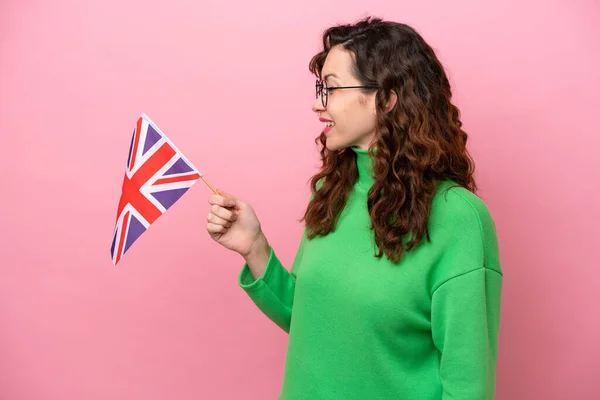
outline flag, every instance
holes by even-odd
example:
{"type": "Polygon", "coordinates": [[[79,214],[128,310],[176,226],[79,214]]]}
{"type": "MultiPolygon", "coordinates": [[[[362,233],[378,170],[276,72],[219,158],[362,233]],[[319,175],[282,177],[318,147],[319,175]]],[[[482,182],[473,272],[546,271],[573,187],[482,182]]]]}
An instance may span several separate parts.
{"type": "Polygon", "coordinates": [[[201,177],[201,173],[190,162],[145,114],[141,114],[138,120],[132,136],[122,188],[122,192],[118,205],[116,223],[111,246],[111,258],[115,266],[135,241],[201,177]]]}

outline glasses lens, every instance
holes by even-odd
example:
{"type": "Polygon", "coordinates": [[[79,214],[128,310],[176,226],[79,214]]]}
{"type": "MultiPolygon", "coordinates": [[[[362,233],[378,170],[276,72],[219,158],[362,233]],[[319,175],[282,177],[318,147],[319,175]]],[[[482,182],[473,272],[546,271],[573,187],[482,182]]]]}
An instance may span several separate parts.
{"type": "Polygon", "coordinates": [[[317,100],[320,96],[322,104],[325,108],[327,104],[327,86],[325,82],[317,80],[315,85],[316,89],[316,96],[317,100]]]}

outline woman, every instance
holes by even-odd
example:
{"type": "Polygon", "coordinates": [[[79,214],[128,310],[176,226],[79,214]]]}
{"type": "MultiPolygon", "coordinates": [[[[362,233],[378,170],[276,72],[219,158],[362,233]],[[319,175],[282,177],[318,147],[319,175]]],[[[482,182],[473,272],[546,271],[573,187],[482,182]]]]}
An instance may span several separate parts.
{"type": "Polygon", "coordinates": [[[245,257],[239,284],[265,315],[290,334],[281,399],[339,400],[360,399],[492,399],[494,395],[502,280],[494,223],[484,202],[474,194],[473,163],[466,149],[467,134],[462,130],[458,110],[451,102],[451,90],[446,74],[430,46],[408,25],[368,18],[353,25],[334,26],[323,33],[323,50],[310,61],[310,69],[319,79],[313,109],[326,126],[319,137],[323,166],[311,181],[312,195],[304,216],[305,228],[291,272],[284,268],[273,251],[251,206],[229,194],[211,195],[207,229],[213,240],[245,257]]]}

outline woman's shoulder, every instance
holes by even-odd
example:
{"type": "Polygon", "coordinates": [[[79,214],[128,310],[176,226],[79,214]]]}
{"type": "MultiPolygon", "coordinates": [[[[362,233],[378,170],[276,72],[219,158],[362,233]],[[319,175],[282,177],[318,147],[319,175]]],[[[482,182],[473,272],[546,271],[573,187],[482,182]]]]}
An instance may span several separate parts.
{"type": "Polygon", "coordinates": [[[474,234],[481,233],[485,234],[489,229],[495,229],[494,221],[489,208],[485,201],[479,196],[466,188],[451,180],[438,181],[438,186],[432,202],[431,219],[434,224],[441,225],[449,229],[459,229],[464,233],[470,231],[474,234]]]}
{"type": "Polygon", "coordinates": [[[432,273],[433,279],[432,288],[436,288],[443,283],[451,279],[481,268],[485,268],[503,274],[500,262],[498,239],[494,221],[488,206],[482,198],[476,194],[452,181],[446,181],[439,185],[433,200],[429,223],[431,243],[436,249],[435,254],[443,254],[436,265],[436,270],[432,273]]]}

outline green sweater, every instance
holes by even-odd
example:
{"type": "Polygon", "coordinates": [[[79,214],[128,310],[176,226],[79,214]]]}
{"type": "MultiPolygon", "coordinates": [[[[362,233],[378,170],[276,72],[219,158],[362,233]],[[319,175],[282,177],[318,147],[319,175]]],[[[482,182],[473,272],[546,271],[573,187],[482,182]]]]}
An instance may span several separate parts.
{"type": "Polygon", "coordinates": [[[434,196],[429,224],[431,242],[424,240],[415,250],[404,254],[399,265],[374,256],[375,247],[366,202],[368,190],[372,184],[372,164],[367,151],[353,148],[356,153],[359,177],[333,233],[308,240],[304,232],[290,273],[283,266],[272,249],[264,275],[255,280],[246,264],[242,267],[238,283],[263,313],[289,334],[289,338],[283,383],[279,400],[439,400],[478,400],[494,398],[502,283],[502,275],[494,223],[484,202],[472,193],[450,182],[443,182],[434,196]]]}

